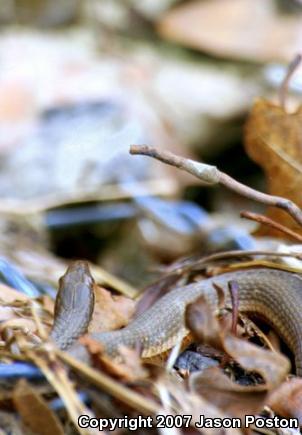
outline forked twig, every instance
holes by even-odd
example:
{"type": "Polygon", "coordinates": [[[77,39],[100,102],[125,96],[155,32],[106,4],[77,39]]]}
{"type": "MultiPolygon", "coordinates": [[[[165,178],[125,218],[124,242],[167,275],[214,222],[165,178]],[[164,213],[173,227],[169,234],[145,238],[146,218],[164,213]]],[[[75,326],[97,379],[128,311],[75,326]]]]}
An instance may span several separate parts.
{"type": "Polygon", "coordinates": [[[205,184],[210,185],[220,184],[237,193],[243,196],[266,205],[280,208],[287,212],[298,224],[302,226],[302,211],[295,203],[288,199],[263,193],[242,184],[231,177],[214,166],[198,162],[178,156],[170,152],[161,150],[145,145],[132,145],[130,148],[130,154],[137,155],[144,155],[152,157],[165,163],[183,170],[190,173],[203,181],[205,184]]]}

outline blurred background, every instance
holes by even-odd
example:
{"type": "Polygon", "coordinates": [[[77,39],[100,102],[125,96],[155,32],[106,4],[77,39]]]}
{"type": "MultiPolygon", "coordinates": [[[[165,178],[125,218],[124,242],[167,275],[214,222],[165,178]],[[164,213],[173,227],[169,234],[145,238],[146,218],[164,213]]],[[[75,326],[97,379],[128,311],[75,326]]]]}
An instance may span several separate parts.
{"type": "MultiPolygon", "coordinates": [[[[157,276],[159,267],[183,256],[211,252],[221,249],[253,249],[257,243],[250,234],[251,224],[239,220],[239,210],[246,208],[256,211],[262,208],[220,188],[204,188],[194,178],[146,157],[129,156],[130,144],[148,144],[215,165],[241,182],[261,190],[266,188],[262,170],[247,157],[243,145],[244,122],[256,96],[263,96],[275,102],[289,63],[302,48],[302,3],[297,0],[210,0],[185,1],[165,0],[60,0],[7,0],[0,4],[0,270],[4,281],[29,293],[34,291],[31,285],[51,293],[67,259],[86,258],[137,289],[144,286],[157,276]]],[[[302,76],[299,69],[289,84],[289,105],[294,109],[298,106],[302,90],[302,76]]]]}

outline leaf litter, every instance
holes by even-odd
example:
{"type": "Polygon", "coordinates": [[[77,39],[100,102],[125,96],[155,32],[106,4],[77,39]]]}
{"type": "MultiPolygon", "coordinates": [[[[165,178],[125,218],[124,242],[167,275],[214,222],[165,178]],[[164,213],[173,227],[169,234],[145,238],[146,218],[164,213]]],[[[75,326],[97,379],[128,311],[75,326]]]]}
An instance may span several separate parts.
{"type": "MultiPolygon", "coordinates": [[[[10,287],[1,284],[0,318],[1,352],[0,375],[0,390],[8,389],[7,395],[0,396],[0,403],[8,402],[10,408],[19,414],[21,421],[14,419],[14,434],[25,433],[29,430],[38,434],[85,433],[100,433],[97,429],[79,428],[78,421],[80,415],[101,418],[149,416],[190,415],[192,425],[199,421],[201,413],[210,418],[243,418],[248,414],[269,418],[273,416],[295,417],[302,425],[301,379],[294,376],[290,355],[267,330],[239,312],[236,281],[229,283],[232,309],[226,309],[223,293],[217,285],[213,287],[219,301],[219,308],[215,314],[202,297],[186,308],[186,325],[190,333],[189,358],[184,359],[180,369],[176,358],[182,349],[181,341],[155,365],[141,358],[139,346],[135,349],[120,348],[120,361],[113,360],[106,355],[101,344],[85,334],[80,340],[92,357],[92,366],[77,360],[67,352],[61,351],[47,337],[53,321],[54,302],[48,294],[34,300],[10,287]],[[33,363],[40,371],[41,378],[10,380],[5,378],[4,363],[12,362],[33,363]],[[61,403],[59,410],[55,410],[54,401],[60,397],[61,403]],[[198,369],[193,371],[192,360],[198,369]]],[[[271,226],[280,234],[298,238],[301,234],[302,219],[300,187],[300,108],[294,113],[287,113],[285,98],[278,104],[260,98],[253,107],[246,125],[245,139],[247,152],[265,171],[269,184],[269,193],[265,194],[242,184],[215,166],[180,157],[173,153],[146,146],[131,146],[131,154],[145,154],[195,175],[206,185],[219,184],[253,200],[270,206],[268,214],[271,226]]],[[[91,264],[92,273],[98,284],[95,288],[96,304],[89,332],[109,331],[122,328],[171,289],[228,271],[262,266],[301,274],[301,252],[293,252],[290,245],[282,251],[270,250],[228,251],[178,260],[171,265],[161,265],[162,275],[141,294],[134,286],[97,265],[91,264]],[[284,259],[297,261],[294,265],[281,263],[284,259]]],[[[12,243],[9,254],[35,283],[41,279],[54,286],[68,263],[57,258],[44,248],[37,253],[35,246],[16,252],[12,243]]],[[[87,200],[127,198],[132,195],[113,185],[108,194],[93,191],[91,197],[82,196],[43,197],[41,201],[24,203],[25,210],[17,203],[4,203],[2,211],[22,216],[63,204],[68,205],[87,200]]],[[[187,433],[221,434],[221,430],[214,428],[175,428],[159,428],[158,433],[173,435],[187,433]]],[[[235,56],[263,58],[271,57],[271,51],[251,46],[251,52],[238,50],[235,45],[235,56]]],[[[232,52],[232,43],[228,50],[208,43],[207,51],[232,52]]],[[[269,7],[270,12],[265,19],[274,27],[279,21],[269,7]]],[[[235,428],[224,428],[224,434],[241,434],[242,430],[235,428]]],[[[6,427],[10,426],[7,415],[1,410],[0,423],[7,421],[6,427]]],[[[292,50],[280,48],[279,55],[287,58],[292,50]]],[[[252,426],[253,433],[273,433],[252,426]]],[[[203,8],[197,2],[188,7],[199,11],[203,8]]],[[[276,233],[262,226],[260,230],[271,236],[276,233]]],[[[165,34],[168,21],[163,21],[161,32],[165,34]]],[[[213,9],[221,7],[220,2],[213,2],[213,9]]],[[[162,131],[156,138],[168,137],[162,131]]],[[[200,48],[204,42],[192,42],[200,48]]],[[[156,180],[159,173],[152,174],[156,180]]],[[[302,20],[298,17],[291,22],[302,20]]],[[[152,192],[160,193],[160,188],[152,192]]]]}

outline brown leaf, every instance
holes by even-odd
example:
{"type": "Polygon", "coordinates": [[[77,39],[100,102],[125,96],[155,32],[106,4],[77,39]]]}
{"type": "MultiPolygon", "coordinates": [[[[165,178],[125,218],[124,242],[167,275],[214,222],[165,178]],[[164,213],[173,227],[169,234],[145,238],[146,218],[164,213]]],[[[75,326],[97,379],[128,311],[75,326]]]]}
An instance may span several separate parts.
{"type": "Polygon", "coordinates": [[[29,384],[25,379],[21,379],[15,388],[13,394],[13,400],[17,410],[21,416],[24,422],[35,434],[42,435],[63,435],[64,431],[62,425],[56,416],[44,400],[29,384]]]}
{"type": "Polygon", "coordinates": [[[112,295],[112,293],[105,289],[99,286],[95,286],[95,306],[92,320],[89,326],[89,332],[100,332],[118,329],[126,325],[129,321],[133,314],[135,306],[135,302],[131,299],[123,296],[112,295]]]}
{"type": "MultiPolygon", "coordinates": [[[[218,418],[223,419],[231,417],[214,404],[192,391],[188,392],[185,388],[184,383],[175,382],[175,380],[165,378],[160,381],[161,390],[165,389],[166,391],[165,398],[170,396],[174,399],[176,414],[192,416],[192,420],[193,424],[200,421],[201,414],[210,419],[218,418]]],[[[205,427],[197,430],[205,435],[221,435],[222,431],[221,429],[209,428],[205,427]]],[[[224,428],[222,432],[226,435],[240,435],[240,429],[234,428],[224,428]]]]}
{"type": "Polygon", "coordinates": [[[302,379],[298,378],[293,378],[288,381],[283,383],[275,390],[271,393],[268,399],[268,405],[273,409],[275,413],[288,418],[297,418],[302,426],[302,379]]]}
{"type": "Polygon", "coordinates": [[[135,311],[134,317],[137,317],[153,305],[156,301],[170,290],[172,286],[176,286],[177,282],[179,279],[179,274],[172,274],[167,276],[163,276],[161,279],[150,285],[145,289],[142,296],[139,300],[136,306],[135,311]]]}
{"type": "Polygon", "coordinates": [[[246,415],[258,413],[264,406],[267,395],[267,388],[263,385],[245,386],[234,382],[224,374],[221,370],[216,367],[212,367],[201,373],[198,372],[192,373],[189,379],[190,386],[193,391],[197,393],[224,412],[242,418],[246,415]]]}
{"type": "MultiPolygon", "coordinates": [[[[268,193],[290,199],[302,208],[301,184],[302,186],[302,106],[294,113],[287,113],[279,106],[263,99],[258,99],[255,103],[252,109],[246,124],[245,135],[245,148],[249,156],[262,167],[266,175],[268,187],[268,193]]],[[[268,217],[289,228],[302,235],[301,227],[294,221],[282,210],[276,208],[272,209],[268,209],[268,217]]],[[[266,226],[260,226],[260,235],[275,235],[280,236],[280,232],[266,226]]]]}
{"type": "Polygon", "coordinates": [[[246,370],[260,373],[266,383],[266,388],[270,389],[280,384],[284,380],[290,369],[290,364],[288,359],[280,353],[264,349],[245,340],[239,339],[229,334],[224,337],[224,347],[226,352],[246,370]]]}
{"type": "Polygon", "coordinates": [[[138,352],[134,349],[130,349],[124,346],[120,346],[119,353],[122,359],[118,361],[113,360],[105,355],[101,356],[99,360],[102,368],[106,370],[106,372],[114,376],[115,377],[127,382],[132,382],[146,378],[148,374],[147,370],[143,367],[141,358],[138,352]]]}
{"type": "Polygon", "coordinates": [[[246,371],[259,373],[262,377],[264,382],[261,384],[245,386],[235,383],[230,379],[219,369],[215,367],[207,369],[201,372],[191,375],[190,380],[191,388],[224,412],[237,416],[241,418],[245,415],[258,413],[264,405],[268,392],[279,385],[285,378],[290,368],[290,364],[287,358],[279,353],[264,349],[245,340],[236,337],[228,332],[230,330],[225,327],[224,322],[218,321],[211,308],[206,302],[204,298],[199,298],[195,303],[190,305],[186,311],[186,324],[196,339],[211,345],[223,351],[234,360],[240,364],[246,371]]]}
{"type": "Polygon", "coordinates": [[[220,368],[214,367],[191,374],[189,380],[192,390],[198,393],[211,403],[216,406],[224,412],[242,418],[248,414],[257,414],[265,405],[268,393],[274,386],[279,385],[287,373],[289,366],[288,360],[280,354],[265,350],[248,342],[229,335],[224,338],[225,351],[244,368],[247,370],[260,373],[264,380],[264,384],[252,385],[241,385],[234,382],[222,372],[220,368]]]}
{"type": "Polygon", "coordinates": [[[81,337],[80,336],[79,342],[88,349],[89,353],[93,356],[97,355],[101,355],[104,351],[104,347],[100,342],[95,340],[92,338],[87,334],[81,337]]]}
{"type": "Polygon", "coordinates": [[[109,374],[117,378],[127,382],[131,382],[142,379],[147,378],[147,371],[143,366],[139,353],[134,349],[130,349],[124,346],[119,347],[119,359],[113,359],[107,356],[104,352],[104,348],[101,343],[91,338],[91,337],[87,335],[80,338],[81,344],[85,345],[93,358],[94,364],[109,374]]]}
{"type": "Polygon", "coordinates": [[[211,53],[219,56],[237,58],[250,59],[254,61],[264,61],[277,60],[289,61],[300,49],[302,34],[302,19],[300,14],[291,15],[281,15],[278,11],[273,0],[218,0],[204,1],[199,0],[191,2],[185,2],[168,13],[160,22],[158,28],[161,35],[169,39],[190,47],[211,53]]]}
{"type": "Polygon", "coordinates": [[[223,333],[220,325],[217,319],[213,314],[213,310],[212,309],[207,302],[204,296],[200,296],[195,302],[188,305],[185,314],[185,320],[186,326],[191,332],[195,341],[207,344],[219,350],[224,350],[223,339],[223,333]]]}

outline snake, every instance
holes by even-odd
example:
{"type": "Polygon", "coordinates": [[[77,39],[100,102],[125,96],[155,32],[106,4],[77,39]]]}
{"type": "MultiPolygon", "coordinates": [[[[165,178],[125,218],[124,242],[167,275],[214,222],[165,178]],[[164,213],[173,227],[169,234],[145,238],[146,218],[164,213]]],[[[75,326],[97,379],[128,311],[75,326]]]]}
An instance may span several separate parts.
{"type": "MultiPolygon", "coordinates": [[[[121,346],[140,349],[142,358],[151,358],[167,351],[189,335],[185,322],[185,315],[186,307],[202,295],[213,310],[218,308],[218,297],[213,284],[217,285],[224,291],[226,306],[232,307],[228,283],[235,280],[238,289],[239,307],[240,312],[247,313],[260,318],[273,328],[294,355],[296,374],[302,377],[302,275],[284,270],[265,268],[253,268],[245,270],[238,270],[225,273],[189,284],[175,288],[156,301],[153,305],[123,328],[119,330],[91,333],[89,337],[101,343],[106,354],[113,358],[117,357],[121,346]]],[[[94,304],[94,290],[95,282],[86,261],[75,261],[70,264],[66,272],[59,280],[59,287],[55,303],[54,320],[50,334],[51,338],[61,350],[65,350],[78,359],[87,363],[91,363],[89,353],[85,346],[79,343],[78,338],[86,333],[93,314],[94,304]]]]}

